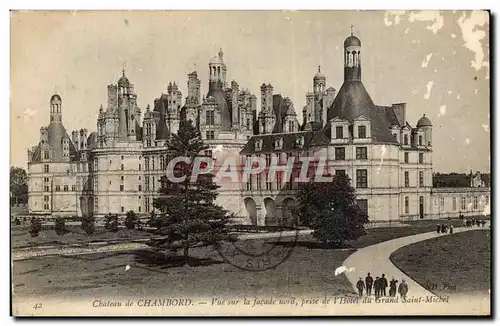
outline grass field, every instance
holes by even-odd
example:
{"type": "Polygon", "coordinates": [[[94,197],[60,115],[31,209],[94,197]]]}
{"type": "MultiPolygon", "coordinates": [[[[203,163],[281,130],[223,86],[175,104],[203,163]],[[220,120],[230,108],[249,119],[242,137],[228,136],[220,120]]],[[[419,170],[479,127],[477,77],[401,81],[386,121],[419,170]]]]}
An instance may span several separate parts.
{"type": "Polygon", "coordinates": [[[392,254],[390,258],[395,265],[420,284],[437,295],[454,295],[466,293],[470,295],[476,294],[486,295],[491,286],[490,282],[491,262],[491,239],[488,230],[474,230],[453,235],[431,239],[401,248],[392,254]]]}

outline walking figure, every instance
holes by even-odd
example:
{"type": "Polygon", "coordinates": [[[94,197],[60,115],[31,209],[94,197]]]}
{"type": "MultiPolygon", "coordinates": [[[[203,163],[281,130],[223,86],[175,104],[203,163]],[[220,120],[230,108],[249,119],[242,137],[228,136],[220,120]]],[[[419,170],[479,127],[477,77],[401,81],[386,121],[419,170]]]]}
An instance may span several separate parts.
{"type": "Polygon", "coordinates": [[[381,282],[379,277],[377,276],[374,282],[374,286],[375,296],[376,299],[380,298],[381,292],[380,282],[381,282]]]}
{"type": "Polygon", "coordinates": [[[440,226],[441,225],[437,224],[437,233],[439,234],[441,230],[440,226]]]}
{"type": "Polygon", "coordinates": [[[359,297],[362,297],[363,295],[363,291],[365,287],[365,283],[363,281],[361,277],[360,277],[356,285],[356,286],[358,290],[359,297]]]}
{"type": "Polygon", "coordinates": [[[382,296],[387,296],[386,293],[386,289],[388,285],[387,279],[385,278],[385,274],[382,274],[382,276],[380,280],[381,280],[381,296],[384,295],[382,296]]]}
{"type": "Polygon", "coordinates": [[[404,278],[399,286],[398,291],[402,299],[405,299],[408,292],[408,286],[405,281],[404,278]]]}
{"type": "Polygon", "coordinates": [[[365,282],[367,294],[369,296],[371,296],[373,282],[373,278],[370,275],[370,273],[368,273],[366,279],[365,277],[365,282]]]}
{"type": "Polygon", "coordinates": [[[450,234],[453,234],[453,225],[450,225],[450,234]]]}
{"type": "Polygon", "coordinates": [[[391,297],[395,297],[396,295],[397,288],[396,288],[398,281],[394,279],[394,276],[390,282],[389,296],[391,297]]]}

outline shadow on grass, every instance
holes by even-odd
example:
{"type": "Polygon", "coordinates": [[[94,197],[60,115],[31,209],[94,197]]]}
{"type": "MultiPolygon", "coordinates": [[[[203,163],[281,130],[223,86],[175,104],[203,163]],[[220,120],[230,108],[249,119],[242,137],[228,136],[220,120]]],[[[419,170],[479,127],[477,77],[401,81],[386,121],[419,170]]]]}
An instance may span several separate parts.
{"type": "Polygon", "coordinates": [[[333,243],[325,243],[318,241],[312,240],[285,241],[275,241],[269,243],[277,246],[281,246],[289,248],[292,247],[302,247],[307,249],[330,250],[351,250],[349,249],[356,250],[351,244],[347,243],[340,245],[333,243]]]}
{"type": "MultiPolygon", "coordinates": [[[[133,252],[134,256],[135,262],[141,264],[151,267],[156,267],[164,269],[176,267],[181,267],[185,265],[184,257],[173,254],[166,253],[149,250],[138,250],[133,252]]],[[[215,260],[211,258],[204,258],[194,257],[190,256],[188,260],[190,267],[207,266],[225,263],[221,260],[215,260]]]]}

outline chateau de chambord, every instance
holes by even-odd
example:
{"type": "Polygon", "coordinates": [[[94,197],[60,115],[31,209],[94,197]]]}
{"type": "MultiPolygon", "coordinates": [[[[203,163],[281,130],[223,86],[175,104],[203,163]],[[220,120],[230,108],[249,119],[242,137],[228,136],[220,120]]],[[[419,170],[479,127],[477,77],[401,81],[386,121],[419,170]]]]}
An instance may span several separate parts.
{"type": "MultiPolygon", "coordinates": [[[[343,62],[339,62],[338,73],[343,69],[344,81],[338,90],[329,85],[319,66],[312,80],[312,91],[305,93],[305,106],[298,113],[289,98],[275,93],[270,83],[263,83],[257,96],[235,81],[228,82],[229,70],[225,63],[223,49],[208,62],[209,76],[207,92],[196,71],[187,74],[187,96],[183,97],[176,82],[170,82],[164,93],[144,108],[138,108],[134,85],[123,72],[117,83],[107,86],[107,100],[96,118],[96,132],[85,129],[67,131],[63,124],[63,114],[72,114],[65,110],[63,97],[55,93],[50,99],[50,119],[47,127],[40,127],[40,142],[28,150],[29,214],[51,216],[103,216],[109,213],[123,215],[131,209],[141,216],[150,214],[168,163],[173,157],[166,144],[171,135],[177,133],[181,119],[191,120],[210,149],[206,152],[217,160],[229,157],[243,158],[260,155],[268,162],[274,159],[281,162],[306,156],[325,159],[327,173],[348,175],[356,192],[358,204],[374,222],[396,221],[412,219],[479,215],[489,206],[490,190],[479,177],[471,179],[470,188],[433,188],[433,124],[425,114],[415,123],[406,120],[406,103],[379,106],[373,102],[362,81],[362,47],[360,39],[352,34],[343,43],[343,62]]],[[[242,182],[221,182],[217,202],[236,215],[237,224],[272,225],[292,218],[291,210],[296,204],[297,184],[280,179],[270,180],[267,170],[242,182]]]]}

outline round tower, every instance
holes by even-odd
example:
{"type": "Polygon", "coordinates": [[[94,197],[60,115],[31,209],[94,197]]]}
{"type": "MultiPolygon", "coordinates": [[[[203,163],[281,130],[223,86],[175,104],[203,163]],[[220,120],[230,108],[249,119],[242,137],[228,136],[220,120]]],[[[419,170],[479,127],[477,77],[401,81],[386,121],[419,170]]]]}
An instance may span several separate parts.
{"type": "Polygon", "coordinates": [[[226,66],[223,60],[223,52],[221,48],[217,56],[212,58],[209,63],[209,88],[213,87],[222,88],[226,88],[226,66]]]}
{"type": "Polygon", "coordinates": [[[353,34],[352,30],[353,26],[351,24],[351,34],[344,42],[344,81],[361,81],[361,41],[355,36],[353,34]]]}
{"type": "Polygon", "coordinates": [[[324,94],[326,87],[326,78],[321,72],[321,66],[318,65],[318,71],[314,77],[313,78],[313,90],[315,95],[320,95],[324,94]]]}
{"type": "Polygon", "coordinates": [[[59,122],[59,124],[62,120],[62,113],[61,109],[62,103],[61,97],[57,94],[55,94],[51,97],[50,102],[50,122],[59,122]]]}
{"type": "Polygon", "coordinates": [[[424,144],[427,146],[432,146],[432,124],[429,118],[424,114],[423,113],[423,117],[419,119],[416,126],[417,128],[421,128],[424,132],[424,144]]]}

